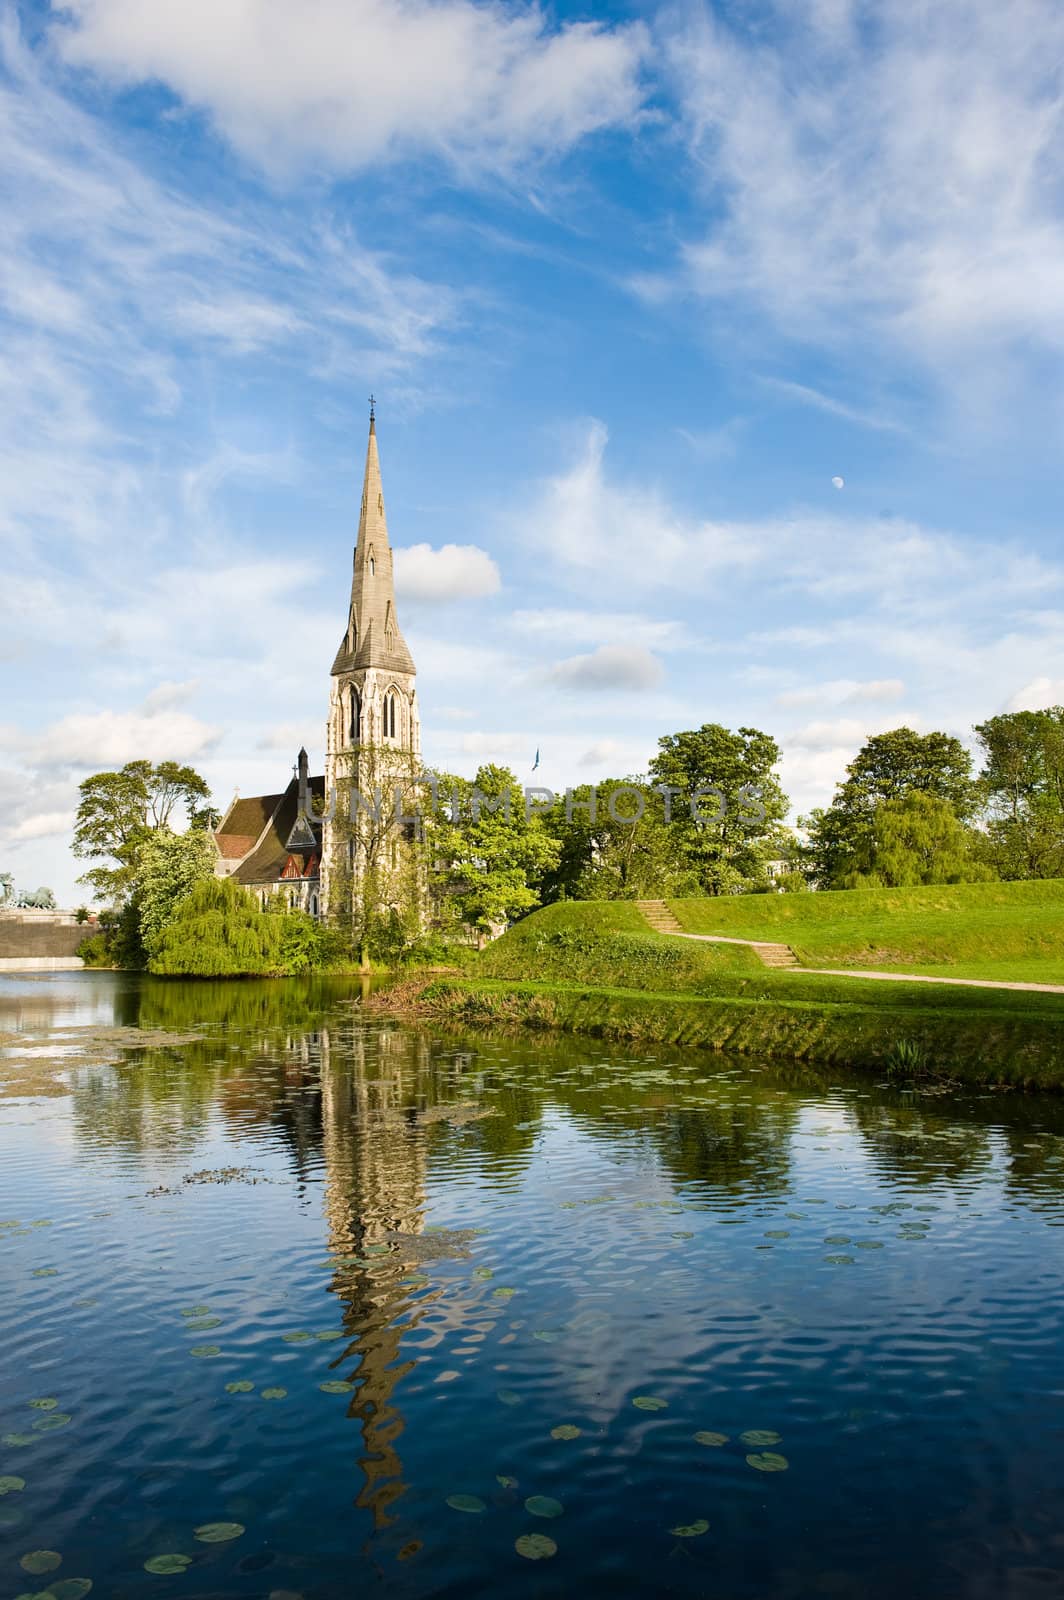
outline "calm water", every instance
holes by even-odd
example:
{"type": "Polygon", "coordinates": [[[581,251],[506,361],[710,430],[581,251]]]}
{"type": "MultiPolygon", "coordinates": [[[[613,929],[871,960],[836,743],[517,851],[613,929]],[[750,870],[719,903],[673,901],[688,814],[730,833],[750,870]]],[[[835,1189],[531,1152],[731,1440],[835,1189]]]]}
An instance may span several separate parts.
{"type": "Polygon", "coordinates": [[[606,1048],[592,1041],[445,1036],[365,1023],[345,989],[303,985],[168,986],[91,974],[0,982],[0,1475],[26,1482],[0,1497],[0,1600],[84,1577],[102,1597],[239,1597],[680,1595],[735,1598],[1064,1595],[1064,1105],[1036,1098],[938,1098],[691,1053],[606,1048]],[[42,1548],[63,1558],[43,1576],[26,1575],[19,1558],[42,1548]],[[151,1575],[143,1564],[164,1555],[192,1558],[183,1573],[151,1575]],[[557,1551],[532,1561],[515,1547],[528,1534],[557,1551]],[[221,1522],[244,1532],[211,1544],[194,1531],[221,1522]]]}

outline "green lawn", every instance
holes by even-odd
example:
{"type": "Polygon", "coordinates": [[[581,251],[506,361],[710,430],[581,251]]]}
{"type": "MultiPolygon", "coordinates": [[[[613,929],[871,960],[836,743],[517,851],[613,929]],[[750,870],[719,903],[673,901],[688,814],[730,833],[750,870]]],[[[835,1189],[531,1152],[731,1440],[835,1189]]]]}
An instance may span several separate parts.
{"type": "MultiPolygon", "coordinates": [[[[555,1028],[610,1038],[690,1045],[890,1072],[897,1047],[915,1050],[933,1075],[987,1083],[1059,1087],[1064,1077],[1064,995],[822,975],[800,969],[768,970],[746,946],[708,943],[652,932],[632,902],[566,902],[542,909],[518,923],[480,956],[468,974],[413,981],[415,1013],[465,1025],[555,1028]]],[[[885,965],[880,927],[887,928],[905,960],[938,948],[933,974],[946,975],[945,956],[957,957],[950,973],[1018,976],[1026,961],[1042,981],[1053,959],[1035,954],[1043,929],[1064,924],[1064,885],[980,886],[970,899],[958,889],[853,895],[769,896],[674,903],[686,926],[743,937],[786,939],[812,964],[841,965],[876,949],[876,965],[885,965]],[[952,927],[956,949],[945,943],[952,927]]]]}
{"type": "Polygon", "coordinates": [[[1045,880],[1036,882],[980,884],[892,890],[838,891],[812,894],[740,896],[668,902],[684,931],[788,942],[804,965],[867,968],[961,977],[1064,983],[1064,880],[1045,880]]]}

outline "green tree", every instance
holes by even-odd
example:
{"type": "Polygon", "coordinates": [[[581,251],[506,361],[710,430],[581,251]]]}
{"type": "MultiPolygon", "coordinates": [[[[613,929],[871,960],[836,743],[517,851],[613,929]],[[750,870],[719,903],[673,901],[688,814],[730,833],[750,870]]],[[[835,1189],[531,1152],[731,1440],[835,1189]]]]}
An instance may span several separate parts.
{"type": "Polygon", "coordinates": [[[544,818],[544,824],[559,846],[558,864],[543,877],[543,897],[548,902],[560,899],[623,899],[699,894],[699,881],[693,869],[677,856],[673,834],[665,819],[665,798],[644,778],[611,778],[573,789],[569,805],[559,801],[544,818]]]}
{"type": "Polygon", "coordinates": [[[975,729],[985,760],[979,782],[985,808],[988,855],[1000,876],[1007,879],[1064,877],[1064,707],[1057,706],[1043,711],[1002,714],[977,725],[975,729]]]}
{"type": "Polygon", "coordinates": [[[776,774],[781,752],[774,738],[754,728],[741,728],[736,732],[711,722],[697,729],[660,738],[658,752],[649,765],[652,782],[671,791],[665,805],[675,860],[695,876],[702,892],[711,895],[741,891],[766,886],[765,861],[771,858],[774,838],[790,806],[776,774]]]}
{"type": "Polygon", "coordinates": [[[118,906],[128,897],[136,876],[139,851],[146,837],[155,830],[168,828],[176,809],[183,808],[191,818],[209,802],[210,792],[205,780],[191,768],[169,760],[156,764],[143,760],[128,763],[120,770],[97,773],[81,782],[72,849],[78,858],[100,861],[78,880],[92,886],[96,900],[109,899],[118,906]]]}
{"type": "Polygon", "coordinates": [[[862,872],[874,848],[873,832],[879,807],[917,792],[942,800],[961,822],[968,820],[976,810],[978,795],[972,776],[971,757],[959,739],[939,731],[923,735],[904,727],[870,737],[846,770],[847,776],[838,786],[830,807],[816,810],[803,821],[809,835],[804,864],[809,875],[821,888],[840,888],[862,872]]]}
{"type": "Polygon", "coordinates": [[[185,834],[174,834],[165,826],[148,834],[139,849],[131,903],[136,906],[139,934],[145,952],[150,957],[162,932],[174,915],[175,909],[198,883],[213,876],[216,853],[212,837],[202,829],[190,828],[185,834]]]}
{"type": "Polygon", "coordinates": [[[439,800],[427,832],[436,898],[455,920],[482,932],[535,908],[541,901],[541,881],[559,860],[559,845],[537,813],[527,817],[524,794],[511,771],[496,765],[481,766],[472,782],[446,773],[435,775],[439,800]]]}
{"type": "Polygon", "coordinates": [[[841,886],[849,888],[907,886],[986,881],[994,877],[993,871],[978,859],[975,832],[959,820],[948,800],[914,789],[901,797],[882,802],[876,809],[871,827],[862,837],[857,868],[841,886]]]}
{"type": "Polygon", "coordinates": [[[282,947],[286,917],[260,909],[255,899],[235,882],[213,878],[198,882],[177,907],[170,921],[160,930],[149,959],[149,970],[157,975],[218,977],[280,974],[284,969],[282,947]]]}

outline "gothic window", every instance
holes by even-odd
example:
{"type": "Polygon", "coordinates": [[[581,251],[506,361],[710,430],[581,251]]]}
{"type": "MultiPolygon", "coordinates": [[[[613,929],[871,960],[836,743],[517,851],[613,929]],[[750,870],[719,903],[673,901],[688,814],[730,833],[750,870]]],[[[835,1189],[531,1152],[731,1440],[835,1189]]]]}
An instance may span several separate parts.
{"type": "Polygon", "coordinates": [[[317,918],[319,911],[319,902],[317,894],[311,896],[310,905],[310,911],[312,916],[317,918]]]}
{"type": "Polygon", "coordinates": [[[395,739],[397,735],[397,698],[394,692],[390,692],[385,696],[383,712],[383,737],[395,739]]]}
{"type": "Polygon", "coordinates": [[[348,736],[350,744],[357,744],[359,740],[361,706],[359,692],[352,686],[349,699],[349,713],[348,736]]]}

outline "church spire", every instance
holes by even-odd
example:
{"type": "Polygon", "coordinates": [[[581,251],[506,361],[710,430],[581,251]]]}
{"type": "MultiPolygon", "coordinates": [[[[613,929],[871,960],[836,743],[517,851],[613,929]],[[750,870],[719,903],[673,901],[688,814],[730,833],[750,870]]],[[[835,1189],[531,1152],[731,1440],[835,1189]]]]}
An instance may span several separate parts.
{"type": "Polygon", "coordinates": [[[375,403],[371,396],[369,429],[347,631],[333,667],[334,675],[358,667],[378,667],[412,674],[416,669],[398,626],[394,592],[392,554],[388,534],[375,421],[375,403]]]}

